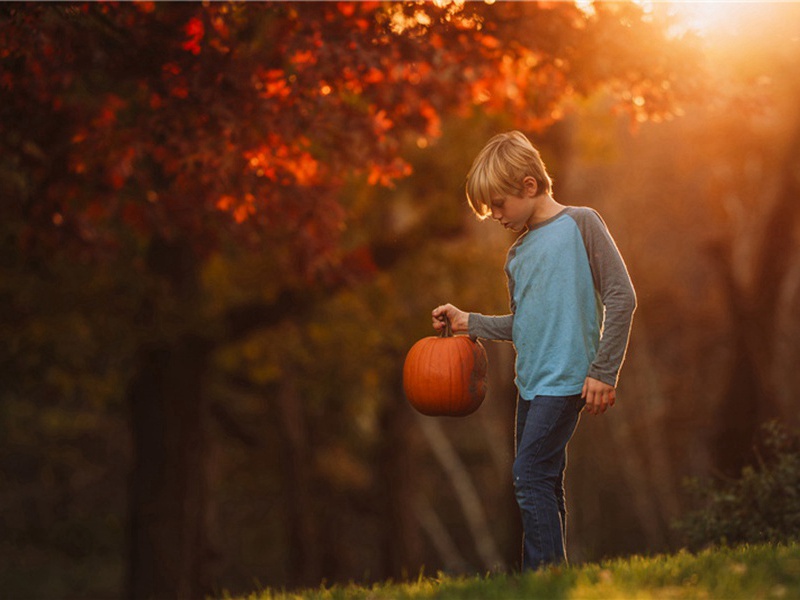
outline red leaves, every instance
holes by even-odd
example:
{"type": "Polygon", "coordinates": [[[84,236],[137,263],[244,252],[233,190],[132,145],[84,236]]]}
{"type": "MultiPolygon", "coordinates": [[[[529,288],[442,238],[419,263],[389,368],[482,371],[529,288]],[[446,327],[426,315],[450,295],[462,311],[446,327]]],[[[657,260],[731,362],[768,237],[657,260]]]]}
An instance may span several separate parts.
{"type": "Polygon", "coordinates": [[[98,114],[93,121],[93,126],[99,129],[103,129],[111,127],[116,123],[117,117],[117,113],[127,104],[120,97],[114,94],[109,94],[106,98],[104,103],[100,109],[98,114]]]}
{"type": "Polygon", "coordinates": [[[361,277],[370,276],[379,271],[374,259],[371,248],[365,245],[355,249],[350,252],[343,258],[342,263],[345,272],[355,277],[361,277]]]}
{"type": "MultiPolygon", "coordinates": [[[[182,73],[182,67],[175,61],[166,62],[162,67],[162,76],[168,87],[169,95],[176,98],[185,99],[189,96],[189,91],[187,79],[182,73]]],[[[150,97],[151,106],[161,106],[161,97],[156,93],[150,97]]]]}
{"type": "Polygon", "coordinates": [[[156,4],[154,1],[135,1],[134,4],[137,8],[139,10],[144,13],[152,13],[154,10],[155,12],[156,4]]]}
{"type": "Polygon", "coordinates": [[[89,4],[78,10],[51,5],[19,6],[16,20],[0,17],[0,87],[3,93],[0,145],[14,137],[65,157],[58,163],[24,156],[26,188],[51,187],[40,213],[51,228],[54,213],[62,215],[62,231],[84,210],[96,227],[115,232],[115,218],[160,231],[177,231],[189,238],[212,239],[238,222],[235,235],[281,236],[284,228],[304,223],[301,236],[289,240],[311,271],[331,262],[344,216],[338,193],[344,183],[358,176],[372,185],[390,186],[412,170],[399,154],[407,140],[438,138],[443,114],[465,114],[475,106],[513,117],[515,126],[532,128],[552,122],[561,103],[575,91],[586,94],[611,79],[632,89],[631,76],[603,71],[605,63],[635,74],[655,64],[664,72],[664,58],[657,62],[658,46],[648,46],[647,61],[624,60],[636,52],[626,27],[608,39],[596,35],[605,13],[577,32],[573,20],[582,13],[562,2],[543,12],[535,3],[457,4],[416,3],[139,3],[114,6],[89,4]],[[405,34],[391,31],[395,13],[412,20],[405,34]],[[87,208],[89,200],[109,205],[105,212],[87,208]]]}
{"type": "Polygon", "coordinates": [[[197,56],[201,51],[201,47],[200,43],[205,35],[205,28],[202,20],[197,17],[193,17],[185,24],[184,31],[187,37],[182,46],[183,49],[188,51],[197,56]]]}
{"type": "Polygon", "coordinates": [[[145,234],[149,233],[147,220],[146,209],[141,204],[135,203],[126,203],[122,210],[122,218],[125,223],[139,232],[145,234]]]}

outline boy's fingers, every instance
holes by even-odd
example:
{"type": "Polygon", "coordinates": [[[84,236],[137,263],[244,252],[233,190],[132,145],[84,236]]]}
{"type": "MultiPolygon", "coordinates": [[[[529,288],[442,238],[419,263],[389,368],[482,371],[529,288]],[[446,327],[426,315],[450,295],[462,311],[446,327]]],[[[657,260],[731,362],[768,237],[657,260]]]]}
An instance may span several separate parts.
{"type": "Polygon", "coordinates": [[[594,395],[594,391],[588,388],[586,395],[586,405],[587,409],[590,414],[594,415],[596,411],[594,395]]]}
{"type": "Polygon", "coordinates": [[[438,331],[444,328],[448,313],[448,305],[441,305],[433,309],[432,313],[433,320],[433,325],[434,329],[438,331]]]}
{"type": "Polygon", "coordinates": [[[598,383],[588,377],[583,386],[582,395],[586,403],[586,410],[589,414],[596,415],[605,413],[610,408],[614,406],[616,398],[616,391],[613,387],[598,383]]]}
{"type": "Polygon", "coordinates": [[[587,400],[587,404],[590,414],[594,415],[603,414],[609,406],[608,401],[602,392],[590,391],[587,400]]]}

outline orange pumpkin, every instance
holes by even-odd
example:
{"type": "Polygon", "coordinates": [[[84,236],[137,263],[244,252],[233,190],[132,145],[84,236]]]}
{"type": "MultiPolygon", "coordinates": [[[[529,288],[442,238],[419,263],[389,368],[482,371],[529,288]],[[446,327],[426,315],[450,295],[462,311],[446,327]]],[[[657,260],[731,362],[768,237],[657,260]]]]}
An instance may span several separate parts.
{"type": "Polygon", "coordinates": [[[480,343],[465,336],[453,336],[448,322],[440,337],[430,336],[417,341],[408,352],[404,363],[403,380],[405,395],[412,406],[421,413],[430,416],[465,416],[477,410],[485,397],[486,387],[487,361],[485,350],[480,343]]]}

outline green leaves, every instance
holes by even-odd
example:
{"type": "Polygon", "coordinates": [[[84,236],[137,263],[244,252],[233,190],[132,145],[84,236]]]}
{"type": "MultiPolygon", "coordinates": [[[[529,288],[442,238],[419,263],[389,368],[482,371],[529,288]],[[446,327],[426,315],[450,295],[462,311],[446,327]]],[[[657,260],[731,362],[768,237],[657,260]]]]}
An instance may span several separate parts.
{"type": "Polygon", "coordinates": [[[687,483],[688,490],[695,496],[698,507],[676,523],[676,527],[684,533],[690,546],[696,548],[712,544],[729,544],[797,541],[800,537],[800,439],[778,422],[773,421],[763,426],[758,465],[745,467],[737,480],[722,479],[703,481],[693,479],[687,483]]]}

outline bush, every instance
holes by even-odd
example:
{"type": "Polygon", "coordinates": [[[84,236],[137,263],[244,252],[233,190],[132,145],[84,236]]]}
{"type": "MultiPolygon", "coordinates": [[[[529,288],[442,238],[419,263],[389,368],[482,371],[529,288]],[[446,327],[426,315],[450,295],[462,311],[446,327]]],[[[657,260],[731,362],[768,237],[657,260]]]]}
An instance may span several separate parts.
{"type": "Polygon", "coordinates": [[[772,421],[762,427],[762,438],[756,449],[757,465],[743,468],[740,479],[729,480],[721,479],[706,480],[692,479],[687,482],[687,488],[700,506],[675,523],[675,527],[684,534],[689,548],[696,549],[715,544],[729,545],[765,542],[790,542],[800,540],[800,439],[796,433],[791,433],[779,423],[772,421]]]}

